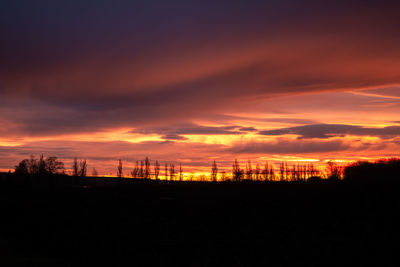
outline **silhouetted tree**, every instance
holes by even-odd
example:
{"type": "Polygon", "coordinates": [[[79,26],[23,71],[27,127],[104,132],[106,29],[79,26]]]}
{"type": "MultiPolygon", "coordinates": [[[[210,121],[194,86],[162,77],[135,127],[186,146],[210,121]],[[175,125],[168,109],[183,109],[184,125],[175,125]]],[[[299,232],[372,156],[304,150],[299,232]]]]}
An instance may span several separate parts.
{"type": "Polygon", "coordinates": [[[342,167],[337,165],[335,162],[331,161],[327,162],[328,179],[341,179],[342,175],[343,168],[342,167]]]}
{"type": "Polygon", "coordinates": [[[32,174],[37,174],[39,170],[37,161],[36,160],[33,155],[31,155],[29,161],[29,169],[30,169],[29,173],[32,174]]]}
{"type": "Polygon", "coordinates": [[[284,162],[281,162],[280,165],[279,169],[280,175],[280,181],[284,181],[285,179],[285,166],[284,162]]]}
{"type": "Polygon", "coordinates": [[[64,163],[60,161],[59,161],[57,157],[49,157],[45,159],[45,172],[48,174],[64,174],[65,169],[64,167],[64,163]]]}
{"type": "Polygon", "coordinates": [[[72,169],[73,171],[73,176],[79,176],[79,167],[77,158],[75,156],[72,169]]]}
{"type": "Polygon", "coordinates": [[[308,166],[307,164],[303,164],[302,167],[302,175],[301,180],[306,180],[308,177],[309,176],[308,171],[308,166]]]}
{"type": "Polygon", "coordinates": [[[218,167],[217,166],[216,160],[214,160],[212,165],[211,176],[211,181],[216,182],[217,180],[218,167]]]}
{"type": "Polygon", "coordinates": [[[142,159],[140,162],[139,177],[142,178],[144,177],[144,162],[142,159]]]}
{"type": "Polygon", "coordinates": [[[300,181],[303,177],[303,166],[299,164],[296,165],[295,163],[295,172],[294,179],[292,180],[296,181],[300,181]]]}
{"type": "Polygon", "coordinates": [[[29,159],[25,159],[20,162],[15,168],[15,174],[32,175],[47,175],[64,174],[64,164],[55,157],[49,157],[45,159],[42,154],[38,162],[33,155],[29,159]]]}
{"type": "Polygon", "coordinates": [[[139,163],[140,162],[136,161],[136,164],[134,168],[131,172],[131,176],[134,178],[137,178],[139,174],[139,163]]]}
{"type": "Polygon", "coordinates": [[[235,182],[240,182],[242,178],[243,174],[243,170],[241,170],[238,162],[236,158],[233,164],[232,173],[232,177],[235,182]]]}
{"type": "Polygon", "coordinates": [[[168,180],[168,165],[169,164],[165,163],[165,180],[168,180]]]}
{"type": "Polygon", "coordinates": [[[273,165],[271,165],[269,173],[269,179],[270,181],[274,181],[275,179],[275,175],[273,167],[273,165]]]}
{"type": "Polygon", "coordinates": [[[284,180],[287,181],[289,180],[289,174],[290,170],[289,169],[288,164],[286,161],[284,164],[285,172],[285,176],[284,180]]]}
{"type": "Polygon", "coordinates": [[[296,171],[296,164],[293,164],[292,169],[290,172],[290,180],[293,181],[297,180],[296,174],[298,174],[298,170],[297,172],[298,168],[296,171]]]}
{"type": "Polygon", "coordinates": [[[264,169],[262,171],[262,176],[264,181],[268,181],[269,171],[269,166],[267,161],[264,166],[264,169]]]}
{"type": "Polygon", "coordinates": [[[30,174],[30,161],[28,159],[24,159],[16,166],[15,167],[15,174],[20,175],[25,175],[30,174]]]}
{"type": "Polygon", "coordinates": [[[154,177],[157,181],[158,180],[160,171],[160,165],[158,161],[159,160],[156,160],[154,166],[154,177]]]}
{"type": "Polygon", "coordinates": [[[260,181],[260,176],[261,172],[259,163],[257,163],[256,166],[255,173],[255,177],[256,181],[260,181]]]}
{"type": "Polygon", "coordinates": [[[183,179],[183,170],[182,165],[180,162],[179,171],[179,180],[182,181],[183,179]]]}
{"type": "Polygon", "coordinates": [[[248,162],[246,166],[246,179],[250,181],[252,181],[253,173],[251,162],[249,159],[248,162]]]}
{"type": "Polygon", "coordinates": [[[84,160],[82,160],[80,161],[79,176],[84,177],[86,177],[87,173],[87,162],[85,158],[84,160]]]}
{"type": "Polygon", "coordinates": [[[144,172],[144,177],[145,179],[149,179],[150,177],[150,173],[151,165],[150,161],[148,157],[146,157],[144,162],[145,166],[143,167],[145,167],[144,172]]]}
{"type": "Polygon", "coordinates": [[[117,172],[117,176],[118,178],[122,178],[123,172],[123,166],[122,161],[120,158],[118,162],[117,172]]]}
{"type": "Polygon", "coordinates": [[[173,181],[175,178],[175,168],[174,163],[170,163],[170,167],[169,171],[170,177],[170,181],[173,181]]]}
{"type": "Polygon", "coordinates": [[[318,175],[318,172],[315,168],[313,163],[310,163],[308,167],[308,173],[309,177],[312,177],[318,175]]]}

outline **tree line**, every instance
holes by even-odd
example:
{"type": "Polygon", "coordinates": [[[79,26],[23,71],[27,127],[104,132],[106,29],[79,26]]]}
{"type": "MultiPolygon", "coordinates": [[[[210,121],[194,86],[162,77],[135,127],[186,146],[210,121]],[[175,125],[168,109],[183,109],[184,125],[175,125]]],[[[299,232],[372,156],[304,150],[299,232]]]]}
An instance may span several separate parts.
{"type": "Polygon", "coordinates": [[[42,155],[38,158],[32,156],[19,162],[15,167],[14,173],[7,175],[0,175],[0,182],[8,181],[23,185],[64,186],[87,186],[101,184],[114,184],[120,181],[129,181],[121,178],[133,178],[143,180],[187,181],[238,182],[296,182],[330,180],[336,181],[341,180],[356,183],[386,181],[394,181],[400,177],[400,159],[395,158],[378,160],[374,162],[359,161],[342,166],[332,161],[327,162],[324,173],[312,163],[294,163],[282,162],[275,164],[267,162],[261,166],[258,162],[254,164],[249,160],[245,163],[240,163],[236,158],[233,162],[231,169],[220,168],[216,160],[212,161],[209,174],[196,175],[193,173],[185,174],[181,163],[165,162],[163,166],[157,159],[152,163],[148,157],[144,159],[136,161],[133,167],[125,167],[123,161],[119,158],[115,173],[118,179],[98,176],[97,170],[93,167],[92,176],[98,179],[88,179],[88,163],[86,159],[74,158],[69,172],[66,171],[65,164],[56,157],[46,157],[42,155]]]}
{"type": "Polygon", "coordinates": [[[244,169],[241,169],[239,162],[235,158],[232,168],[232,180],[238,182],[245,180],[252,181],[301,181],[306,180],[312,177],[316,177],[322,174],[318,169],[316,169],[313,163],[309,163],[303,164],[297,163],[290,165],[286,162],[282,162],[279,164],[279,168],[276,172],[274,165],[266,162],[263,168],[261,168],[259,163],[257,163],[254,169],[252,163],[249,159],[244,169]]]}
{"type": "MultiPolygon", "coordinates": [[[[277,168],[271,163],[266,162],[262,167],[259,163],[253,164],[249,159],[244,168],[241,168],[239,161],[235,159],[232,165],[231,173],[227,173],[225,169],[221,171],[216,160],[213,160],[209,176],[201,175],[198,180],[205,181],[227,181],[229,180],[237,182],[246,181],[304,181],[313,178],[321,177],[322,173],[315,167],[313,163],[299,164],[301,163],[288,164],[288,162],[281,162],[277,168]]],[[[152,164],[147,156],[144,160],[137,160],[133,169],[128,171],[128,175],[124,175],[123,161],[119,158],[118,162],[116,175],[118,178],[129,177],[140,179],[151,179],[158,180],[164,177],[164,180],[174,181],[193,180],[194,176],[190,175],[189,179],[184,177],[183,167],[181,162],[176,168],[175,163],[165,163],[163,173],[162,172],[161,163],[157,160],[152,164]]],[[[28,159],[23,159],[15,168],[15,174],[22,175],[66,175],[64,163],[57,159],[57,157],[51,157],[45,158],[42,154],[38,160],[33,155],[28,159]]],[[[82,159],[74,158],[71,170],[71,175],[75,177],[88,177],[88,164],[86,159],[82,159]]],[[[344,172],[344,167],[340,166],[333,162],[327,162],[327,178],[336,179],[342,179],[344,172]]],[[[92,176],[99,176],[95,167],[92,171],[92,176]]]]}
{"type": "Polygon", "coordinates": [[[57,157],[51,157],[45,158],[42,154],[38,160],[32,155],[29,159],[25,159],[20,162],[15,168],[15,174],[24,175],[28,174],[31,175],[46,175],[65,174],[64,163],[58,160],[57,157]]]}
{"type": "Polygon", "coordinates": [[[362,161],[355,162],[350,164],[345,167],[343,172],[344,176],[344,180],[351,182],[359,183],[384,181],[385,182],[393,182],[399,179],[400,175],[400,159],[396,158],[391,158],[389,159],[381,159],[374,162],[362,161]]]}

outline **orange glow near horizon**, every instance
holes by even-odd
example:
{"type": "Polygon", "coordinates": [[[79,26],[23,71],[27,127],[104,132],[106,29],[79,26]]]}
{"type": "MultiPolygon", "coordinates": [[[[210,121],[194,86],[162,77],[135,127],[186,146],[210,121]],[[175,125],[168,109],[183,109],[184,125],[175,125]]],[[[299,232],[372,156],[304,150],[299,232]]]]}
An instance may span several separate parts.
{"type": "MultiPolygon", "coordinates": [[[[64,161],[68,174],[73,157],[84,158],[88,159],[89,166],[88,174],[94,166],[100,175],[109,176],[115,176],[116,170],[116,163],[119,158],[123,159],[125,176],[128,176],[136,161],[148,156],[153,160],[159,159],[161,166],[161,176],[163,175],[165,162],[179,164],[179,162],[183,164],[186,179],[193,175],[196,181],[203,175],[209,176],[212,160],[216,160],[221,171],[225,171],[229,176],[233,160],[238,157],[243,169],[250,158],[254,169],[257,163],[263,168],[265,163],[272,164],[277,172],[279,163],[283,161],[290,165],[312,163],[321,171],[325,170],[328,160],[343,165],[359,160],[376,160],[381,158],[398,156],[393,151],[399,147],[397,136],[390,136],[383,138],[379,136],[362,136],[347,134],[322,139],[318,138],[302,139],[300,134],[263,135],[256,131],[241,132],[237,134],[181,134],[182,140],[163,140],[163,134],[145,134],[133,133],[131,128],[118,128],[86,134],[67,134],[59,136],[43,136],[24,138],[15,141],[4,138],[0,141],[0,147],[9,147],[10,151],[31,145],[31,149],[24,154],[26,159],[31,153],[37,156],[43,152],[46,156],[57,156],[64,161]],[[336,141],[338,145],[343,146],[343,150],[331,146],[332,152],[315,152],[303,150],[303,146],[317,147],[329,144],[336,141]],[[71,146],[71,153],[66,156],[38,150],[44,146],[55,149],[60,146],[71,146]],[[290,146],[300,144],[298,148],[294,147],[294,152],[284,150],[280,152],[280,146],[285,146],[286,144],[290,146]],[[265,152],[252,149],[265,144],[265,152]],[[248,151],[243,150],[247,144],[251,145],[248,151]],[[129,148],[129,144],[133,145],[132,152],[129,148]],[[238,145],[238,150],[231,150],[238,145]]],[[[261,121],[265,118],[260,115],[251,117],[250,122],[243,124],[241,118],[228,121],[210,124],[195,124],[204,127],[212,127],[216,128],[232,125],[240,125],[240,127],[253,127],[260,131],[265,129],[272,130],[278,130],[283,128],[298,127],[294,124],[285,121],[283,116],[275,116],[276,121],[270,122],[261,121]]],[[[365,127],[373,127],[379,130],[396,124],[385,121],[378,123],[373,118],[371,122],[367,120],[362,123],[354,123],[350,125],[365,127]]],[[[16,156],[13,162],[3,163],[0,167],[0,171],[12,170],[19,160],[24,159],[16,156]]],[[[236,127],[228,131],[236,131],[236,127]]]]}

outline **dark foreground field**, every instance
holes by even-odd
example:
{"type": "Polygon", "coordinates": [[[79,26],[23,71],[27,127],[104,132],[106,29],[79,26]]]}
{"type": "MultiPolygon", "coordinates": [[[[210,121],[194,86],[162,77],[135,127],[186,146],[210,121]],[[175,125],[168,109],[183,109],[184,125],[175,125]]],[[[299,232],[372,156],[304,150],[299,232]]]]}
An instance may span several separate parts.
{"type": "Polygon", "coordinates": [[[1,204],[0,236],[1,266],[67,266],[105,264],[116,266],[324,266],[362,265],[396,266],[399,240],[393,235],[398,226],[394,219],[399,211],[399,186],[395,184],[352,185],[341,182],[249,184],[177,183],[170,184],[138,181],[120,186],[95,188],[34,189],[12,186],[2,186],[0,190],[1,204]]]}

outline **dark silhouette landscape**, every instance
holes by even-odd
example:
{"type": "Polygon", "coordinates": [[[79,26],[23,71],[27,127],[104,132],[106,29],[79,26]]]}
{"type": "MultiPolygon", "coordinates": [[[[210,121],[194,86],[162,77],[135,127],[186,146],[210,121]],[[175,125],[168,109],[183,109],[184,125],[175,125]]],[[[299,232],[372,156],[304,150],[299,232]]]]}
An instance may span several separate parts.
{"type": "Polygon", "coordinates": [[[69,266],[99,264],[142,266],[330,266],[357,265],[395,266],[397,256],[395,232],[398,226],[395,220],[399,206],[398,196],[400,163],[398,159],[381,160],[373,163],[359,162],[346,166],[343,171],[344,177],[330,176],[327,180],[312,175],[307,179],[281,179],[277,180],[237,178],[235,174],[244,172],[234,161],[232,178],[222,182],[215,182],[217,163],[212,163],[209,182],[182,181],[178,179],[160,180],[150,170],[150,164],[143,163],[144,178],[102,177],[85,177],[85,161],[75,160],[73,175],[64,175],[62,163],[54,157],[37,159],[30,162],[22,161],[16,167],[15,173],[1,173],[1,209],[3,217],[1,221],[1,265],[24,266],[69,266]]]}

